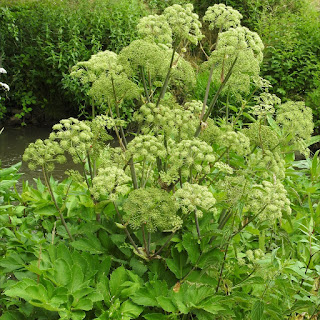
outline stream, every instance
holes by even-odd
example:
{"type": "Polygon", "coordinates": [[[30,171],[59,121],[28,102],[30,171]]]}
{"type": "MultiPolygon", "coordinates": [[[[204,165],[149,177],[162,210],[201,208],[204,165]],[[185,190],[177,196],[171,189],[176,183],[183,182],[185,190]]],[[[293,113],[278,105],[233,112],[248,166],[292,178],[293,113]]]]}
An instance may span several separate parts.
{"type": "MultiPolygon", "coordinates": [[[[26,126],[28,127],[21,127],[17,128],[5,127],[0,136],[0,159],[2,168],[7,168],[21,161],[24,151],[28,144],[38,139],[47,139],[51,131],[51,127],[43,127],[45,128],[26,126]]],[[[33,185],[34,185],[33,180],[43,176],[40,168],[36,171],[31,171],[28,167],[26,163],[23,162],[19,172],[23,174],[17,189],[21,189],[22,185],[22,180],[27,181],[33,185]]],[[[68,169],[75,169],[75,165],[71,162],[63,164],[58,164],[52,174],[54,178],[60,181],[66,178],[65,171],[68,169]]]]}

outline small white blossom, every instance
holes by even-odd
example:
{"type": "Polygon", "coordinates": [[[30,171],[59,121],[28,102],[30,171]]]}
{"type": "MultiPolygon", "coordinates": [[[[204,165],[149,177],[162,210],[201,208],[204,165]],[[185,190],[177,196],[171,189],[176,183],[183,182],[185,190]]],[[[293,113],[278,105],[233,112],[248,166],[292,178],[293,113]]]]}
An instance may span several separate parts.
{"type": "Polygon", "coordinates": [[[10,90],[9,86],[5,83],[0,82],[0,87],[4,88],[4,90],[9,91],[10,90]]]}

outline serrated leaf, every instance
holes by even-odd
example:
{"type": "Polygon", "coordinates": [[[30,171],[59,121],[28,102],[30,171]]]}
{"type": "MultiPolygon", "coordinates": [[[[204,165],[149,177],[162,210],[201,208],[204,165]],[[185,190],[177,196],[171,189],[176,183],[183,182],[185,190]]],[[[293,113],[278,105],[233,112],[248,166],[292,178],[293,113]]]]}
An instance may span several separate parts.
{"type": "Polygon", "coordinates": [[[259,300],[255,301],[255,302],[252,307],[251,314],[251,319],[254,320],[261,320],[263,316],[264,306],[264,302],[259,300]]]}
{"type": "Polygon", "coordinates": [[[125,268],[122,266],[113,271],[110,277],[109,285],[111,296],[113,296],[117,297],[120,293],[122,289],[122,287],[121,287],[124,282],[128,280],[128,277],[125,268]]]}
{"type": "Polygon", "coordinates": [[[88,311],[92,310],[93,306],[93,302],[89,299],[87,298],[83,298],[85,299],[80,299],[77,303],[73,304],[73,307],[76,309],[88,311]]]}
{"type": "Polygon", "coordinates": [[[167,284],[165,281],[155,280],[156,281],[151,281],[145,284],[145,286],[143,287],[138,291],[131,297],[132,301],[139,305],[146,306],[155,307],[159,307],[159,304],[156,298],[162,296],[166,296],[168,295],[168,291],[167,284]]]}
{"type": "Polygon", "coordinates": [[[187,266],[187,255],[183,252],[179,253],[176,249],[172,249],[172,258],[174,259],[165,259],[167,265],[170,270],[174,273],[177,278],[178,279],[182,279],[187,273],[191,268],[190,266],[187,266]]]}
{"type": "Polygon", "coordinates": [[[84,275],[81,268],[78,264],[74,264],[72,267],[71,277],[71,281],[69,287],[70,292],[72,293],[78,290],[83,287],[84,281],[84,275]]]}
{"type": "Polygon", "coordinates": [[[130,319],[135,319],[140,315],[143,310],[143,308],[135,304],[129,300],[127,300],[121,304],[120,311],[121,313],[124,317],[128,317],[130,319]]]}
{"type": "Polygon", "coordinates": [[[159,305],[164,311],[169,312],[173,312],[177,311],[177,309],[173,303],[170,298],[161,296],[159,297],[156,298],[156,299],[159,305]]]}
{"type": "Polygon", "coordinates": [[[199,244],[198,246],[197,239],[194,239],[191,233],[187,233],[183,235],[183,238],[182,242],[183,246],[187,252],[188,254],[188,256],[192,264],[195,264],[197,261],[200,255],[199,244]]]}
{"type": "Polygon", "coordinates": [[[71,270],[68,263],[63,259],[60,259],[60,258],[56,260],[54,264],[54,274],[53,281],[57,283],[57,284],[61,286],[65,286],[69,284],[70,283],[72,278],[71,275],[71,270]]]}
{"type": "Polygon", "coordinates": [[[87,238],[85,238],[71,242],[72,247],[73,247],[78,250],[83,251],[85,251],[94,254],[100,254],[104,251],[99,240],[96,237],[92,236],[87,236],[87,238]]]}

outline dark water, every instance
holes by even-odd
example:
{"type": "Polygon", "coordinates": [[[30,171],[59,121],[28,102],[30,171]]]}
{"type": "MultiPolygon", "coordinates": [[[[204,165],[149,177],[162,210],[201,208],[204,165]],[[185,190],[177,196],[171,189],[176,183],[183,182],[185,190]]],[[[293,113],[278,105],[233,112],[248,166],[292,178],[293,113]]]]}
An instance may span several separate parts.
{"type": "MultiPolygon", "coordinates": [[[[28,127],[14,128],[7,128],[6,126],[0,135],[0,159],[2,168],[6,168],[21,161],[22,161],[22,156],[26,147],[27,147],[29,143],[33,142],[38,139],[47,139],[51,131],[51,128],[28,127]]],[[[28,180],[31,184],[34,178],[42,178],[41,174],[41,170],[35,171],[30,171],[26,163],[22,162],[22,167],[20,168],[20,172],[23,173],[21,180],[28,180]]],[[[67,163],[65,164],[58,164],[55,169],[53,173],[54,178],[60,181],[67,177],[64,172],[68,169],[73,169],[72,164],[67,163]]]]}

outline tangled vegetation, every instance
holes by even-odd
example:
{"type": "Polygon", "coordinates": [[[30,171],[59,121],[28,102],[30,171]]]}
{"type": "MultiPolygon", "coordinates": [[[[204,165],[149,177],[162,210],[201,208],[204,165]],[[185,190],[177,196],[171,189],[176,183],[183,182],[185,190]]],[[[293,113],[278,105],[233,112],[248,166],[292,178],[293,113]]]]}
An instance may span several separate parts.
{"type": "Polygon", "coordinates": [[[22,193],[11,190],[19,177],[18,165],[0,171],[1,238],[0,247],[0,320],[39,319],[105,320],[110,319],[184,320],[239,319],[316,319],[320,313],[319,281],[320,277],[320,221],[319,190],[320,162],[317,152],[311,159],[309,148],[319,137],[313,137],[312,111],[301,101],[283,102],[269,91],[272,85],[260,76],[260,67],[263,60],[263,45],[259,35],[240,25],[241,14],[229,7],[218,4],[210,7],[204,16],[216,38],[215,45],[205,52],[208,59],[195,66],[184,57],[188,46],[195,46],[205,39],[201,29],[202,24],[190,3],[184,6],[174,4],[161,14],[142,18],[138,25],[140,39],[133,41],[118,53],[107,51],[93,55],[88,61],[78,63],[70,73],[79,89],[82,85],[92,106],[92,120],[65,119],[56,124],[47,140],[38,140],[26,148],[23,158],[32,170],[42,170],[43,183],[39,178],[36,189],[24,182],[22,193]],[[80,171],[68,171],[69,178],[60,183],[48,175],[53,168],[66,160],[66,154],[81,167],[80,171]],[[197,70],[205,70],[207,75],[203,101],[196,100],[192,95],[197,70]],[[209,118],[222,96],[235,96],[236,105],[225,103],[225,117],[209,118]],[[129,102],[137,107],[127,121],[120,118],[121,110],[129,102]],[[118,147],[108,144],[112,130],[117,135],[118,147]],[[129,121],[135,122],[137,131],[131,136],[127,129],[129,121]],[[294,156],[300,152],[306,159],[297,161],[294,156]]]}

